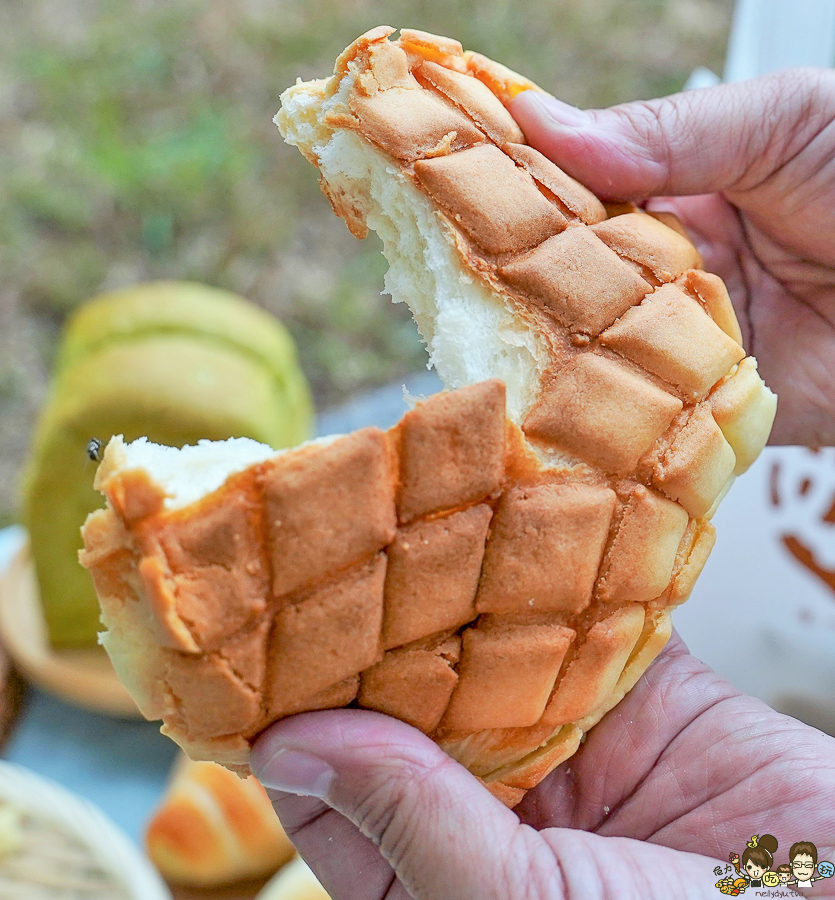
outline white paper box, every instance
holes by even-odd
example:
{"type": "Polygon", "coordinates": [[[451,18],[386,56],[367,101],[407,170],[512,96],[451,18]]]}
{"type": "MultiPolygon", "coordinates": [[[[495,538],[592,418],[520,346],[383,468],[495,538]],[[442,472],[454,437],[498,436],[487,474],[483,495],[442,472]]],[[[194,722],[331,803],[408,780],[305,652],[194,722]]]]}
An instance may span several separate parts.
{"type": "Polygon", "coordinates": [[[741,689],[782,710],[835,733],[835,447],[814,451],[803,448],[767,448],[751,469],[738,479],[716,513],[717,543],[689,601],[674,614],[674,624],[692,652],[741,689]]]}

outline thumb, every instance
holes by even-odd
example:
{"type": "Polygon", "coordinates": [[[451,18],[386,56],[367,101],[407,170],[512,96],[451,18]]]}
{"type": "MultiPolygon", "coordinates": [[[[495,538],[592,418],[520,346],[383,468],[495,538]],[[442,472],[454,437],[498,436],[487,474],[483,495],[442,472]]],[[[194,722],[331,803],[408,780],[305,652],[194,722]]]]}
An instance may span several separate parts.
{"type": "MultiPolygon", "coordinates": [[[[268,790],[320,797],[373,841],[410,896],[420,900],[471,900],[505,900],[509,897],[535,896],[547,900],[600,900],[609,896],[678,897],[708,897],[713,890],[715,860],[625,838],[606,838],[571,829],[548,828],[540,832],[520,822],[516,814],[502,805],[472,775],[416,729],[378,713],[358,710],[338,710],[298,715],[274,725],[259,738],[252,753],[252,770],[268,790]]],[[[322,842],[323,853],[333,855],[334,843],[322,842]]],[[[314,870],[323,862],[304,852],[314,870]]],[[[352,872],[345,871],[345,879],[356,880],[352,872]]]]}
{"type": "Polygon", "coordinates": [[[835,116],[835,75],[827,70],[793,68],[749,81],[686,92],[647,102],[635,102],[600,110],[579,110],[546,94],[526,90],[514,99],[511,108],[529,143],[598,195],[607,200],[630,200],[656,195],[687,195],[718,191],[741,192],[755,188],[803,150],[835,116]]]}
{"type": "MultiPolygon", "coordinates": [[[[342,814],[371,839],[407,889],[417,898],[494,897],[498,851],[510,846],[520,825],[517,815],[500,803],[467,771],[418,730],[380,713],[362,710],[334,710],[297,715],[277,723],[260,736],[252,751],[251,768],[266,790],[320,797],[328,806],[342,814]]],[[[320,862],[305,850],[305,856],[315,871],[320,862]]],[[[322,844],[323,852],[331,852],[333,845],[322,844]]]]}

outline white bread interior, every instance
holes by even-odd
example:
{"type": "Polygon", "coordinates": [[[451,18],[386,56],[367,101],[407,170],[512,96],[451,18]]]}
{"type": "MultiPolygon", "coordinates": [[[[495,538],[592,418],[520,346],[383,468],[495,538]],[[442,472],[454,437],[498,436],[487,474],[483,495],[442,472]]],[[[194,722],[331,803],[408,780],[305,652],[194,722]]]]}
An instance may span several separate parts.
{"type": "Polygon", "coordinates": [[[339,92],[326,99],[324,81],[297,84],[284,92],[275,121],[286,141],[309,157],[313,156],[332,192],[343,189],[353,204],[364,197],[366,205],[360,212],[368,227],[381,237],[389,267],[384,284],[393,301],[408,303],[434,366],[447,389],[451,390],[497,377],[506,382],[508,418],[520,425],[533,403],[550,356],[545,337],[536,330],[491,287],[481,281],[461,262],[450,227],[438,214],[431,200],[383,153],[351,131],[329,129],[320,122],[328,109],[342,102],[344,94],[352,88],[353,76],[344,76],[339,92]]]}
{"type": "MultiPolygon", "coordinates": [[[[185,445],[180,448],[157,444],[143,437],[128,443],[124,442],[123,436],[117,434],[108,444],[96,481],[103,484],[111,472],[120,471],[143,470],[165,493],[163,508],[171,510],[187,506],[221,487],[230,476],[243,471],[249,467],[284,454],[288,450],[277,450],[249,438],[233,438],[219,441],[201,440],[195,445],[185,445]]],[[[315,445],[324,446],[338,439],[342,435],[329,435],[299,444],[294,449],[315,445]]]]}

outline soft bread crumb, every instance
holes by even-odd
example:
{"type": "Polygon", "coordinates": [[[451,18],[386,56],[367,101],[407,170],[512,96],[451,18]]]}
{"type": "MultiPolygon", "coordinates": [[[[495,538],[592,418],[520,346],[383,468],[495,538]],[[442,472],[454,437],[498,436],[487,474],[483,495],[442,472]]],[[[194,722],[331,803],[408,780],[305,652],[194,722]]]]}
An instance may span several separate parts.
{"type": "MultiPolygon", "coordinates": [[[[144,470],[166,495],[164,505],[166,509],[181,508],[220,488],[230,476],[257,464],[284,454],[287,450],[277,451],[267,445],[248,438],[232,438],[222,441],[201,440],[195,445],[186,445],[181,448],[160,445],[142,437],[126,445],[119,434],[108,443],[96,483],[97,488],[104,481],[110,471],[128,472],[134,470],[144,470]]],[[[306,446],[330,444],[340,436],[332,435],[309,441],[295,447],[294,451],[306,446]]]]}
{"type": "Polygon", "coordinates": [[[281,96],[282,108],[275,120],[286,140],[310,156],[314,156],[332,191],[341,191],[355,203],[359,197],[367,198],[361,212],[368,226],[380,235],[389,267],[384,284],[393,301],[408,303],[436,370],[449,391],[500,376],[506,382],[508,418],[520,424],[534,401],[536,388],[551,355],[544,339],[494,291],[463,266],[452,239],[430,200],[386,156],[353,132],[342,130],[334,132],[315,122],[317,108],[321,116],[341,102],[351,87],[351,77],[345,77],[338,92],[326,102],[318,91],[310,91],[307,85],[292,87],[281,96]]]}

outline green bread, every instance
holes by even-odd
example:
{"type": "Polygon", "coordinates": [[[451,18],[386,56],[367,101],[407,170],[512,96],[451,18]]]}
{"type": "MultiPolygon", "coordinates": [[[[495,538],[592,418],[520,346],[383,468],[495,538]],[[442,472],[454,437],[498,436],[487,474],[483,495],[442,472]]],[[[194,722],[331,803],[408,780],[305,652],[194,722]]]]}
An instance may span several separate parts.
{"type": "Polygon", "coordinates": [[[99,610],[89,573],[79,566],[80,528],[89,512],[103,504],[92,486],[96,465],[85,453],[92,436],[105,443],[114,434],[123,434],[127,442],[143,435],[158,443],[180,446],[203,439],[217,440],[247,436],[276,448],[292,446],[311,437],[312,408],[308,386],[299,368],[292,338],[275,318],[231,293],[195,284],[160,281],[116,292],[91,300],[70,321],[58,359],[51,396],[42,412],[24,481],[24,522],[28,529],[50,640],[55,648],[94,646],[99,625],[99,610]]]}

